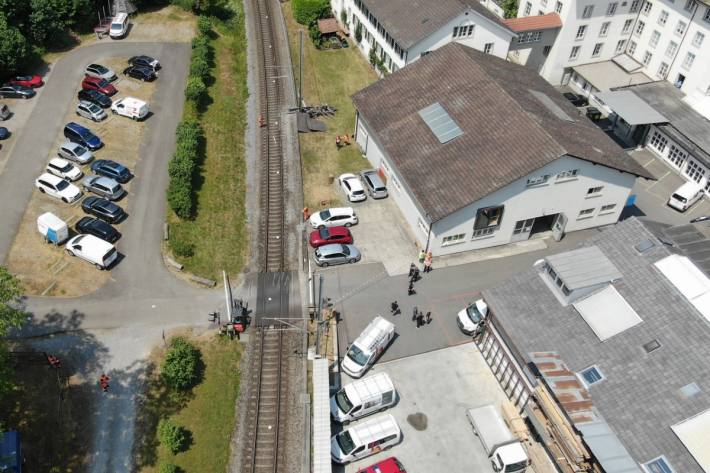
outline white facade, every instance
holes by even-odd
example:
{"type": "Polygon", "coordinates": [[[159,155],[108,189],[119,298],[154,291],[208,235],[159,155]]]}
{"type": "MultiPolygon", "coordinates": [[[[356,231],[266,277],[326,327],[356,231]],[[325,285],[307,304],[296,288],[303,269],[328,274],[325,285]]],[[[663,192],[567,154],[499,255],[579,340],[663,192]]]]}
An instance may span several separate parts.
{"type": "Polygon", "coordinates": [[[420,245],[440,255],[496,246],[527,239],[537,219],[549,228],[559,213],[566,218],[565,232],[612,224],[617,222],[635,181],[634,175],[568,156],[563,156],[531,174],[520,179],[436,222],[430,228],[429,221],[420,205],[415,201],[409,188],[382,150],[365,122],[358,116],[356,128],[356,141],[371,164],[378,169],[382,169],[386,178],[390,197],[394,199],[420,245]],[[496,225],[477,230],[479,210],[501,207],[502,211],[496,225]]]}
{"type": "Polygon", "coordinates": [[[525,66],[541,73],[543,68],[556,41],[561,28],[552,28],[554,29],[535,30],[520,32],[517,38],[513,39],[510,48],[508,59],[512,62],[525,66]]]}
{"type": "Polygon", "coordinates": [[[377,54],[382,60],[388,71],[393,72],[418,59],[422,56],[448,43],[456,41],[473,48],[506,59],[511,41],[516,35],[512,31],[471,9],[463,6],[460,14],[436,31],[407,49],[399,46],[372,14],[366,15],[366,0],[330,0],[336,18],[340,19],[340,11],[346,11],[352,40],[357,43],[354,33],[358,24],[362,25],[362,40],[357,46],[365,57],[369,57],[370,49],[374,47],[377,54]]]}
{"type": "Polygon", "coordinates": [[[662,159],[667,164],[687,180],[704,184],[705,194],[710,197],[710,183],[707,182],[710,178],[710,169],[699,159],[692,154],[692,151],[687,150],[679,143],[675,142],[672,138],[656,127],[651,125],[646,140],[646,148],[662,159]]]}

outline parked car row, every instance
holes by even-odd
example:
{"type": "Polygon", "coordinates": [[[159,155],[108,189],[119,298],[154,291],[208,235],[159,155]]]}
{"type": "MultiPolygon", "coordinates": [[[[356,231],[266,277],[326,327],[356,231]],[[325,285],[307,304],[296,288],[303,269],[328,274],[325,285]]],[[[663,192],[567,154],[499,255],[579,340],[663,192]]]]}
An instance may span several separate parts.
{"type": "Polygon", "coordinates": [[[368,195],[374,199],[380,199],[388,196],[387,188],[377,171],[373,169],[362,171],[358,176],[351,173],[346,173],[339,176],[338,181],[341,188],[350,202],[358,202],[366,200],[368,195]]]}

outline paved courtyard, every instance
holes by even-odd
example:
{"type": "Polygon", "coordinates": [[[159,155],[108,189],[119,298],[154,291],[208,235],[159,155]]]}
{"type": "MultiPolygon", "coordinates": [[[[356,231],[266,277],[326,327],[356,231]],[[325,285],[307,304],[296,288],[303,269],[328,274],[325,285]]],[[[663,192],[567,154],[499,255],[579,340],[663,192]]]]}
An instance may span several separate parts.
{"type": "Polygon", "coordinates": [[[350,464],[343,468],[335,466],[334,472],[350,473],[390,456],[396,456],[408,471],[435,472],[467,472],[492,473],[490,462],[466,417],[466,409],[490,403],[498,404],[508,400],[473,342],[462,345],[387,363],[377,363],[371,372],[387,372],[392,379],[399,396],[398,404],[382,414],[393,414],[403,433],[403,442],[386,451],[350,464]]]}

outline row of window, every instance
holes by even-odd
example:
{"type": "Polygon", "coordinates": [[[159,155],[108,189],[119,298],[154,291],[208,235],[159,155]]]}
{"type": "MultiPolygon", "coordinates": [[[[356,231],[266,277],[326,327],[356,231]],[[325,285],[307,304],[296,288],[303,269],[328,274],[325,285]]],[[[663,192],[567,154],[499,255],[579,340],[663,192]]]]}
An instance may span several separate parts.
{"type": "MultiPolygon", "coordinates": [[[[528,179],[526,185],[531,186],[537,185],[545,183],[550,179],[551,175],[541,175],[539,176],[535,176],[528,179]]],[[[557,174],[556,177],[557,180],[563,180],[573,178],[577,176],[580,170],[577,169],[573,169],[571,170],[563,171],[557,174]]]]}
{"type": "MultiPolygon", "coordinates": [[[[673,144],[669,146],[667,138],[655,129],[647,145],[676,167],[691,180],[699,184],[706,175],[706,169],[701,165],[689,157],[685,151],[673,144]],[[668,154],[665,153],[668,148],[668,154]]],[[[710,180],[705,186],[705,191],[710,193],[710,180]]]]}
{"type": "Polygon", "coordinates": [[[542,37],[542,31],[536,31],[534,32],[526,32],[519,35],[517,42],[523,44],[535,42],[539,42],[542,37]]]}
{"type": "MultiPolygon", "coordinates": [[[[577,219],[590,218],[592,217],[596,209],[597,208],[592,208],[584,209],[579,212],[577,219]]],[[[603,215],[607,213],[611,213],[615,208],[617,204],[607,204],[600,207],[598,215],[603,215]]]]}
{"type": "Polygon", "coordinates": [[[370,23],[382,36],[392,49],[399,55],[400,59],[404,59],[405,52],[394,40],[388,33],[364,4],[361,0],[354,0],[355,5],[370,23]]]}

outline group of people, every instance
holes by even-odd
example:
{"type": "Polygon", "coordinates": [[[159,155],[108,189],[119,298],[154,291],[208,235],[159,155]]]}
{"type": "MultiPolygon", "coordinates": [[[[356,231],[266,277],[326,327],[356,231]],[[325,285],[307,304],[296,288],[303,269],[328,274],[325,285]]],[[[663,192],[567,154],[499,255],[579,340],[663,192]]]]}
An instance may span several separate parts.
{"type": "MultiPolygon", "coordinates": [[[[412,321],[416,322],[416,328],[420,328],[422,326],[430,324],[432,320],[431,311],[429,311],[425,314],[421,311],[420,311],[416,305],[413,309],[412,321]]],[[[398,301],[394,300],[391,304],[390,310],[392,315],[397,315],[401,314],[401,310],[399,306],[398,301]]]]}
{"type": "Polygon", "coordinates": [[[337,148],[340,148],[345,145],[350,145],[351,143],[351,139],[354,139],[354,135],[349,135],[345,134],[347,135],[336,135],[336,139],[335,140],[337,148]]]}
{"type": "MultiPolygon", "coordinates": [[[[409,276],[408,295],[410,296],[416,294],[414,287],[414,283],[421,279],[420,273],[419,269],[415,263],[411,263],[408,276],[409,276]]],[[[432,269],[432,264],[433,256],[431,252],[426,253],[423,249],[419,254],[419,262],[423,264],[423,272],[426,273],[430,272],[432,269]]]]}
{"type": "Polygon", "coordinates": [[[103,392],[108,392],[109,388],[109,385],[110,377],[105,374],[102,374],[99,379],[99,383],[101,388],[103,392]]]}

